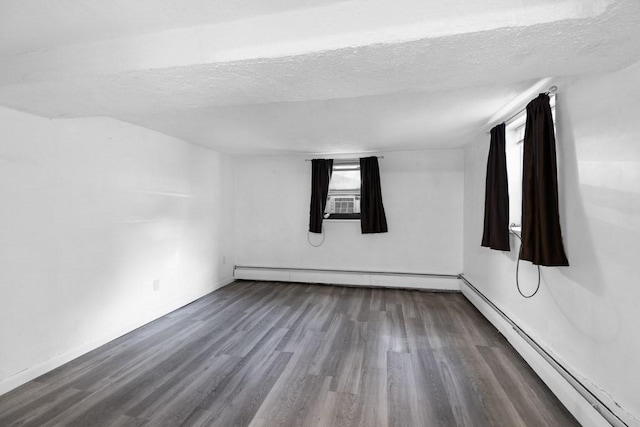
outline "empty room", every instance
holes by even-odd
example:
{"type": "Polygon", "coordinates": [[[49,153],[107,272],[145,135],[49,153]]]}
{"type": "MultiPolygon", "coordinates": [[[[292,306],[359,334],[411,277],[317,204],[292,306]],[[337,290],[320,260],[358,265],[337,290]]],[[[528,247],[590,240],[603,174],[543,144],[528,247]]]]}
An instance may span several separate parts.
{"type": "Polygon", "coordinates": [[[423,0],[240,0],[1,0],[0,11],[0,426],[613,426],[640,427],[640,279],[634,268],[640,255],[640,43],[640,3],[636,0],[443,1],[423,0]]]}

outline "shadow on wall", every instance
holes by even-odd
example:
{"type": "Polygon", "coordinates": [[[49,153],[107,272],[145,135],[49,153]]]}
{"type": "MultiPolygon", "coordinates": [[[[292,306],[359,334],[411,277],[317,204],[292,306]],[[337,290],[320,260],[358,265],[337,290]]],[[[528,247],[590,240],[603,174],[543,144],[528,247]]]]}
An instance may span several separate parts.
{"type": "Polygon", "coordinates": [[[551,296],[560,310],[571,324],[584,335],[598,343],[615,341],[620,331],[619,317],[604,279],[602,262],[597,255],[594,239],[586,211],[580,178],[576,141],[571,113],[567,105],[566,95],[562,94],[558,97],[557,116],[557,147],[559,162],[559,183],[561,224],[565,246],[570,265],[566,268],[556,268],[543,272],[551,296]]]}
{"type": "Polygon", "coordinates": [[[557,149],[559,160],[559,177],[560,207],[563,238],[569,259],[570,267],[557,269],[560,273],[569,279],[579,284],[591,293],[602,296],[604,292],[603,274],[600,264],[595,252],[594,242],[585,210],[580,182],[576,143],[571,115],[562,93],[558,98],[557,111],[557,149]]]}

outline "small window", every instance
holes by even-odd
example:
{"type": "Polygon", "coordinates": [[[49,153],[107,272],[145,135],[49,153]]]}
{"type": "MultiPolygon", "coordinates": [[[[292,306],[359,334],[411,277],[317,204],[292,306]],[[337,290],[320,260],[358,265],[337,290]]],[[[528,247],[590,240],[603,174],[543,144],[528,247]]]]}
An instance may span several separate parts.
{"type": "MultiPolygon", "coordinates": [[[[508,181],[509,203],[509,224],[515,224],[516,230],[521,226],[522,216],[522,190],[523,168],[523,148],[526,120],[526,109],[507,122],[505,130],[506,147],[505,145],[508,181]]],[[[554,132],[555,134],[556,112],[556,94],[550,94],[550,103],[554,125],[554,132]]]]}
{"type": "Polygon", "coordinates": [[[358,159],[342,160],[336,159],[334,163],[329,187],[327,203],[324,216],[327,220],[337,219],[360,220],[360,165],[358,159]]]}

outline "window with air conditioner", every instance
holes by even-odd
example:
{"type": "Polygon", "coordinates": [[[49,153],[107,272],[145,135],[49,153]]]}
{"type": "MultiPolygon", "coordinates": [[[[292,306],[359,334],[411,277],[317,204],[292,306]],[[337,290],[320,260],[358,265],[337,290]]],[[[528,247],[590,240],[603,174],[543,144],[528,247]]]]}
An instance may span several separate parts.
{"type": "Polygon", "coordinates": [[[358,159],[348,160],[340,160],[338,159],[334,161],[331,179],[330,181],[328,195],[324,216],[328,220],[360,220],[360,165],[358,159]]]}

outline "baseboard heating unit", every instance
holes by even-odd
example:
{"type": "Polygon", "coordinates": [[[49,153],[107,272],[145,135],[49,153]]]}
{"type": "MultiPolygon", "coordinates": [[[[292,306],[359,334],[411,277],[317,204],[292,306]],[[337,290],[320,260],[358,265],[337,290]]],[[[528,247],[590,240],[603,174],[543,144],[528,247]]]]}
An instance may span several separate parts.
{"type": "Polygon", "coordinates": [[[458,274],[403,273],[397,272],[388,272],[320,269],[241,266],[235,266],[234,273],[234,279],[312,283],[375,287],[382,287],[439,291],[460,292],[460,282],[458,274]]]}
{"type": "Polygon", "coordinates": [[[615,404],[605,402],[606,398],[590,388],[548,351],[531,337],[502,310],[498,307],[462,275],[460,275],[462,293],[502,334],[579,422],[585,427],[602,426],[629,427],[634,424],[632,420],[627,421],[623,420],[624,415],[616,413],[611,407],[615,404]]]}

